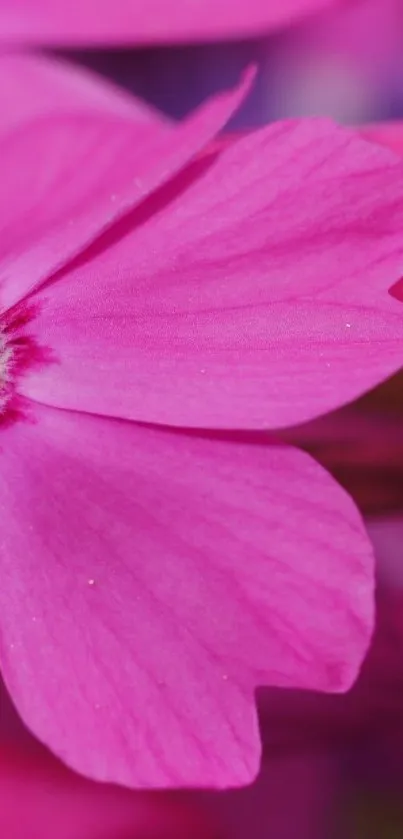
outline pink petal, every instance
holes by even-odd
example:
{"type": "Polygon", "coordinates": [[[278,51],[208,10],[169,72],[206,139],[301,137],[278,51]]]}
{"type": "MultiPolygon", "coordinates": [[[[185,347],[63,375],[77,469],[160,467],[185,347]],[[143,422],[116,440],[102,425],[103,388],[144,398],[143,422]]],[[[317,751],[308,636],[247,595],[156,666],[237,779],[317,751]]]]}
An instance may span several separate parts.
{"type": "Polygon", "coordinates": [[[208,439],[31,405],[26,416],[3,425],[1,432],[0,502],[5,526],[2,530],[1,655],[3,674],[21,715],[33,731],[70,765],[93,778],[138,786],[227,786],[249,782],[258,769],[259,745],[253,690],[260,684],[309,687],[327,691],[344,691],[353,682],[368,643],[372,622],[372,552],[362,524],[350,499],[322,469],[304,453],[267,442],[208,439]]]}
{"type": "Polygon", "coordinates": [[[208,158],[189,169],[87,252],[84,258],[36,296],[37,315],[31,326],[37,342],[51,352],[54,363],[29,370],[21,385],[23,393],[46,404],[164,424],[219,427],[264,427],[288,425],[306,420],[355,398],[399,368],[403,359],[403,307],[387,293],[390,285],[401,276],[403,261],[403,167],[394,156],[324,121],[277,124],[232,145],[208,165],[208,158]]]}
{"type": "Polygon", "coordinates": [[[0,31],[3,40],[64,44],[105,44],[183,41],[255,34],[288,23],[297,17],[330,4],[332,0],[240,0],[137,0],[61,0],[51,4],[45,0],[0,0],[0,31]]]}
{"type": "MultiPolygon", "coordinates": [[[[16,113],[11,109],[10,130],[4,122],[0,134],[0,152],[3,172],[0,205],[1,244],[0,249],[0,274],[3,306],[10,306],[75,255],[97,235],[147,196],[150,192],[177,172],[210,140],[226,121],[244,95],[246,82],[233,92],[221,94],[201,108],[177,130],[156,119],[138,120],[138,109],[134,103],[132,118],[115,107],[113,88],[99,86],[102,101],[112,96],[111,108],[105,107],[95,95],[96,108],[89,94],[89,107],[83,110],[83,99],[87,84],[81,89],[77,70],[71,81],[77,84],[77,107],[73,106],[76,96],[70,90],[63,108],[42,107],[51,87],[53,97],[56,87],[64,104],[64,87],[57,74],[50,80],[48,72],[39,72],[34,87],[33,120],[25,122],[25,98],[16,113]]],[[[22,82],[18,64],[13,78],[17,87],[22,82]]]]}
{"type": "Polygon", "coordinates": [[[359,130],[361,135],[373,142],[389,148],[400,156],[403,156],[403,123],[398,121],[396,122],[391,121],[382,123],[360,126],[359,130]]]}
{"type": "MultiPolygon", "coordinates": [[[[383,588],[379,591],[375,620],[375,632],[358,678],[350,691],[342,695],[328,695],[305,691],[268,689],[260,692],[260,711],[263,751],[268,756],[291,751],[323,748],[332,749],[384,733],[391,727],[392,731],[402,719],[403,703],[403,603],[401,590],[397,592],[383,588]]],[[[375,544],[377,564],[381,557],[379,543],[375,544]]]]}
{"type": "Polygon", "coordinates": [[[266,839],[272,835],[287,839],[295,839],[295,824],[299,827],[298,839],[321,839],[326,814],[335,791],[338,767],[333,755],[280,754],[265,757],[257,781],[249,787],[219,793],[202,791],[187,793],[129,793],[117,787],[99,785],[79,777],[60,765],[23,727],[0,683],[0,830],[13,839],[31,839],[33,825],[37,818],[40,830],[39,839],[47,839],[46,827],[53,831],[48,839],[77,839],[74,830],[76,822],[81,830],[78,839],[104,839],[106,830],[107,839],[126,839],[127,834],[118,837],[116,832],[122,824],[131,827],[130,837],[144,839],[144,827],[148,836],[170,837],[171,831],[176,829],[180,836],[209,836],[245,839],[248,832],[255,839],[266,839]],[[15,802],[23,795],[25,804],[23,815],[31,828],[30,833],[15,802]],[[7,817],[15,833],[4,831],[7,817]],[[85,833],[93,825],[96,835],[85,833]],[[47,814],[46,826],[42,814],[47,814]],[[21,838],[17,832],[17,826],[22,832],[21,838]]]}

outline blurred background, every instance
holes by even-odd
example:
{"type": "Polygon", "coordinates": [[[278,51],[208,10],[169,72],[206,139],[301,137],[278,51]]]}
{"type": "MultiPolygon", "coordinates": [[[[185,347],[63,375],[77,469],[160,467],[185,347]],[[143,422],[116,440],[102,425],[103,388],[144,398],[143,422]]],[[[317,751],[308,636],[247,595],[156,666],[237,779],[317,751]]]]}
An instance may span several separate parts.
{"type": "Polygon", "coordinates": [[[356,123],[395,119],[403,116],[403,0],[340,0],[328,8],[305,17],[293,25],[265,36],[239,41],[130,49],[69,51],[69,57],[87,65],[148,100],[173,118],[180,119],[210,94],[236,81],[242,69],[253,61],[258,66],[258,77],[254,89],[232,125],[236,129],[261,125],[273,120],[291,116],[312,115],[329,115],[343,122],[356,123]]]}

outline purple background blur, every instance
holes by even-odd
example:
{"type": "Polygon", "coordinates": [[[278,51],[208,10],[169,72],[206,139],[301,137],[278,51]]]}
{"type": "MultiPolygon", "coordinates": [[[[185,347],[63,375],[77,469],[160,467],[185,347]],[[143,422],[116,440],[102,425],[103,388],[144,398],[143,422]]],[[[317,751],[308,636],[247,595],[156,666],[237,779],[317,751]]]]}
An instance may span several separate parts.
{"type": "Polygon", "coordinates": [[[235,82],[243,68],[253,61],[258,67],[258,77],[254,90],[233,123],[235,129],[261,125],[273,120],[290,116],[327,114],[345,122],[355,123],[398,118],[403,115],[403,0],[340,0],[336,8],[314,15],[290,28],[263,38],[231,43],[125,50],[98,50],[70,52],[69,57],[105,74],[175,118],[181,118],[209,95],[235,82]]]}

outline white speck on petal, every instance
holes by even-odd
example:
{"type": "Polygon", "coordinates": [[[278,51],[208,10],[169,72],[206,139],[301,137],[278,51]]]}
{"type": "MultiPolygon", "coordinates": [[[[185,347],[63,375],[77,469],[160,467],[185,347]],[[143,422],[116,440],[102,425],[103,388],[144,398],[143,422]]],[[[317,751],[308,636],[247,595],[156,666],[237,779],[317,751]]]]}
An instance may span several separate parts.
{"type": "Polygon", "coordinates": [[[347,323],[345,324],[347,328],[350,328],[351,327],[351,323],[347,323]]]}
{"type": "Polygon", "coordinates": [[[89,586],[93,586],[95,584],[95,580],[93,578],[89,578],[91,579],[88,579],[88,584],[89,586]]]}

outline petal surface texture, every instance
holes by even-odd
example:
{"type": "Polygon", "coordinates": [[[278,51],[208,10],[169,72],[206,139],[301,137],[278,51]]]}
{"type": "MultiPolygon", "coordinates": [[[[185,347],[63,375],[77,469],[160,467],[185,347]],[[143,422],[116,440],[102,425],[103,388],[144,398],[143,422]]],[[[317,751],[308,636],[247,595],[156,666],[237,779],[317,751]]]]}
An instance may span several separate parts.
{"type": "Polygon", "coordinates": [[[168,425],[219,428],[274,428],[305,421],[348,402],[396,371],[403,361],[403,307],[387,291],[403,274],[403,163],[391,153],[327,122],[311,120],[274,125],[193,163],[129,214],[62,274],[35,294],[37,313],[32,329],[39,344],[51,350],[54,361],[45,368],[31,368],[20,385],[26,396],[54,406],[168,425]]]}
{"type": "Polygon", "coordinates": [[[1,658],[4,676],[17,707],[29,727],[72,767],[98,780],[110,780],[134,786],[230,786],[249,782],[258,770],[260,748],[253,691],[261,683],[337,692],[347,689],[356,677],[372,629],[373,565],[371,548],[355,506],[333,479],[306,454],[281,445],[199,437],[32,405],[22,417],[1,427],[0,508],[6,527],[2,529],[1,658]]]}

